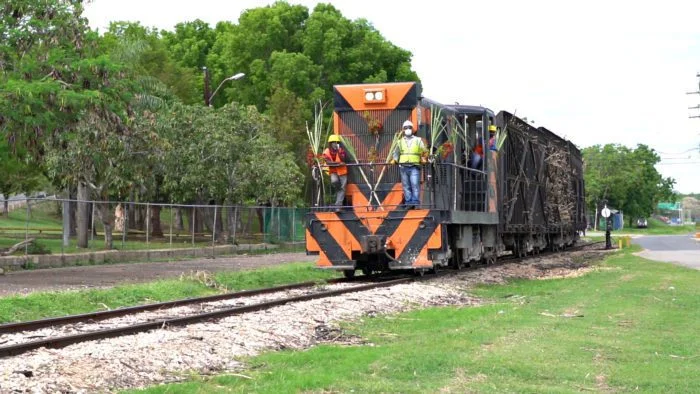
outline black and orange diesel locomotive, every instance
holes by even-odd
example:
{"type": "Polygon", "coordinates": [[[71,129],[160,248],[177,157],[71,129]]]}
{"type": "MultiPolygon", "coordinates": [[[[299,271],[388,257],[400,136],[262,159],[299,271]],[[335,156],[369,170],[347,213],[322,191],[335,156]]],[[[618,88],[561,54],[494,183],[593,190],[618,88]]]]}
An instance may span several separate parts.
{"type": "Polygon", "coordinates": [[[586,226],[581,153],[574,145],[542,127],[537,128],[506,111],[497,114],[482,106],[444,105],[422,97],[420,84],[399,83],[344,85],[334,87],[333,133],[339,137],[349,153],[346,159],[348,178],[343,207],[330,207],[332,197],[329,186],[318,169],[311,203],[312,208],[306,219],[306,253],[319,255],[317,267],[342,270],[350,277],[359,269],[366,274],[376,271],[397,270],[413,270],[419,273],[448,266],[459,267],[473,264],[494,262],[505,250],[520,255],[572,245],[586,226]],[[402,125],[407,119],[414,124],[427,149],[421,168],[420,205],[406,210],[398,165],[391,163],[392,152],[396,147],[402,125]]]}

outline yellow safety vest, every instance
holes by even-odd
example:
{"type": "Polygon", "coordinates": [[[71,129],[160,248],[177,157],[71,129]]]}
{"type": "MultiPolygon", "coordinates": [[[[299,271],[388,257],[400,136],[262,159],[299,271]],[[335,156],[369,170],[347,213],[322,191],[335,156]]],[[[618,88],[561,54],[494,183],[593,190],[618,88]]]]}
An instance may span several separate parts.
{"type": "Polygon", "coordinates": [[[420,164],[420,158],[423,150],[421,146],[421,142],[420,138],[416,137],[411,137],[411,144],[408,143],[407,138],[402,138],[399,142],[399,164],[420,164]]]}

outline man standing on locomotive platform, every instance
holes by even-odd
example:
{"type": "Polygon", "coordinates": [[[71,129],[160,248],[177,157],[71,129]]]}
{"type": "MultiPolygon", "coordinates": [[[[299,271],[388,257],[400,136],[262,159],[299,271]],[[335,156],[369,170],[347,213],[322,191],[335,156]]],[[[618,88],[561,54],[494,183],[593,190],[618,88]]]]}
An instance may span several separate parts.
{"type": "Polygon", "coordinates": [[[331,184],[334,188],[336,192],[335,207],[342,207],[347,183],[347,166],[345,165],[346,153],[344,149],[340,146],[341,140],[339,135],[333,134],[328,137],[328,147],[324,150],[322,155],[328,167],[331,184]]]}
{"type": "Polygon", "coordinates": [[[427,151],[423,140],[415,135],[416,131],[411,120],[406,120],[403,124],[403,129],[404,135],[399,141],[398,145],[393,154],[393,158],[392,163],[399,163],[403,191],[404,193],[404,208],[409,209],[415,209],[420,203],[420,168],[422,155],[427,151]]]}

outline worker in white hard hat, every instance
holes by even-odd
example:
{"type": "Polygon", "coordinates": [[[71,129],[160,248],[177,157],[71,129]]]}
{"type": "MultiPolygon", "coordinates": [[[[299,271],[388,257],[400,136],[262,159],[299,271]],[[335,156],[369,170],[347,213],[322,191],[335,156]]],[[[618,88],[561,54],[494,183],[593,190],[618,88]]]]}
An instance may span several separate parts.
{"type": "Polygon", "coordinates": [[[416,136],[416,130],[413,124],[410,120],[406,120],[402,125],[403,135],[399,142],[397,147],[393,154],[393,158],[392,163],[399,163],[403,191],[404,193],[404,207],[407,209],[415,209],[420,203],[420,166],[422,162],[422,157],[427,150],[422,139],[416,136]]]}

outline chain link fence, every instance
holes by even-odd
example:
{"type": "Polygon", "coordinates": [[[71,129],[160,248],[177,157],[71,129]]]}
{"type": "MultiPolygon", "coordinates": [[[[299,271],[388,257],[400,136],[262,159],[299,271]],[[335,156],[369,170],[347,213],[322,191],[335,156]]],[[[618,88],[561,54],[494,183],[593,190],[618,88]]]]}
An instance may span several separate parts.
{"type": "MultiPolygon", "coordinates": [[[[213,257],[236,252],[277,247],[287,250],[304,251],[304,218],[309,209],[284,207],[198,204],[163,204],[143,202],[91,201],[55,198],[25,198],[21,200],[12,199],[13,209],[0,213],[0,255],[70,254],[91,251],[116,250],[190,250],[192,255],[213,257]]],[[[0,198],[0,207],[5,202],[0,198]]]]}

